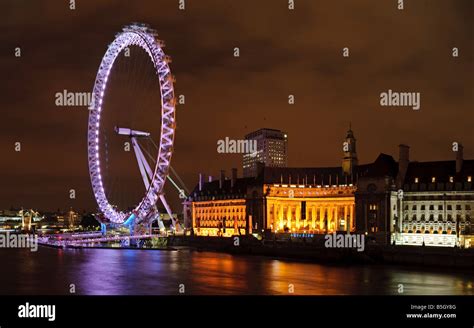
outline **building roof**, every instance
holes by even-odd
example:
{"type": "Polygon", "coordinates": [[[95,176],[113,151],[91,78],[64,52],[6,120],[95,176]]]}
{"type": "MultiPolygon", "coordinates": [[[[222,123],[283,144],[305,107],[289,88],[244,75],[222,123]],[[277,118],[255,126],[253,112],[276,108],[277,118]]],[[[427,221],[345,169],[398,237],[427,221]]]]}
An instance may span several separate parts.
{"type": "Polygon", "coordinates": [[[435,177],[441,179],[446,179],[439,181],[447,182],[450,176],[457,178],[467,178],[467,176],[472,176],[474,173],[474,160],[464,160],[460,172],[456,173],[456,161],[451,161],[422,162],[411,162],[408,164],[408,168],[406,176],[408,178],[413,178],[417,177],[420,179],[428,178],[426,182],[431,182],[431,177],[435,177]]]}
{"type": "Polygon", "coordinates": [[[220,188],[220,183],[219,178],[211,182],[204,182],[200,191],[199,189],[199,182],[194,188],[190,195],[192,197],[201,197],[205,198],[214,197],[214,199],[240,198],[244,198],[247,190],[247,186],[257,182],[257,178],[251,177],[245,178],[237,178],[233,187],[231,185],[231,180],[227,179],[223,181],[223,189],[220,188]]]}
{"type": "Polygon", "coordinates": [[[467,178],[471,175],[471,179],[474,179],[474,160],[464,160],[460,172],[456,172],[456,163],[455,159],[450,161],[442,161],[420,162],[410,162],[407,171],[404,183],[414,183],[416,178],[418,178],[418,183],[432,183],[432,178],[434,177],[436,183],[445,183],[449,182],[451,176],[454,183],[459,182],[467,182],[467,178]]]}
{"type": "MultiPolygon", "coordinates": [[[[276,184],[313,184],[317,185],[340,184],[345,184],[346,177],[343,176],[342,167],[337,167],[307,168],[265,167],[263,174],[263,180],[265,183],[276,184]]],[[[350,177],[346,184],[352,183],[350,177]]]]}
{"type": "Polygon", "coordinates": [[[382,177],[389,176],[395,178],[398,172],[398,163],[394,160],[392,156],[382,153],[381,153],[373,163],[357,166],[356,171],[359,177],[382,177]]]}
{"type": "MultiPolygon", "coordinates": [[[[396,177],[398,173],[398,163],[389,155],[381,153],[373,163],[355,166],[353,177],[344,175],[341,166],[331,167],[302,168],[280,167],[265,167],[257,177],[237,178],[233,187],[231,187],[231,180],[227,178],[220,189],[219,179],[209,182],[204,182],[201,191],[199,191],[199,184],[195,187],[190,196],[197,197],[220,199],[245,198],[248,186],[262,184],[302,184],[317,185],[356,184],[358,179],[364,177],[396,177]]],[[[460,187],[453,186],[453,189],[468,190],[474,190],[474,183],[467,182],[467,176],[474,182],[474,160],[464,160],[461,171],[456,174],[456,160],[451,161],[419,162],[410,162],[407,171],[404,182],[405,185],[414,183],[416,177],[419,183],[413,190],[451,190],[449,184],[450,177],[454,177],[454,184],[461,183],[460,187]],[[424,184],[432,184],[432,177],[436,177],[436,185],[425,189],[424,184]]]]}
{"type": "Polygon", "coordinates": [[[396,176],[398,169],[398,165],[392,156],[381,153],[373,163],[355,166],[353,176],[345,176],[341,166],[316,168],[284,168],[266,167],[264,171],[264,179],[265,183],[304,184],[327,185],[356,183],[358,177],[373,177],[396,176]]]}
{"type": "Polygon", "coordinates": [[[245,139],[249,139],[254,138],[258,136],[266,136],[267,138],[274,139],[280,139],[284,140],[286,136],[286,133],[280,130],[267,128],[261,128],[261,129],[251,132],[245,135],[245,139]]]}

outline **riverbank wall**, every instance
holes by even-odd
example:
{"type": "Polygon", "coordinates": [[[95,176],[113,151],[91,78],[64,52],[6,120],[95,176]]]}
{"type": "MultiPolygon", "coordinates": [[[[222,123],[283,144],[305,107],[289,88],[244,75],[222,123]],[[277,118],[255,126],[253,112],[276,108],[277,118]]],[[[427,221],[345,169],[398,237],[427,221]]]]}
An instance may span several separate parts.
{"type": "Polygon", "coordinates": [[[300,242],[268,240],[258,240],[252,237],[239,237],[238,239],[221,237],[171,236],[168,239],[168,246],[186,246],[201,251],[210,251],[225,252],[231,254],[256,255],[283,258],[307,260],[317,262],[333,263],[392,264],[452,268],[474,270],[474,249],[468,249],[422,246],[375,245],[367,244],[362,252],[354,248],[326,248],[323,240],[313,240],[309,242],[300,242]]]}

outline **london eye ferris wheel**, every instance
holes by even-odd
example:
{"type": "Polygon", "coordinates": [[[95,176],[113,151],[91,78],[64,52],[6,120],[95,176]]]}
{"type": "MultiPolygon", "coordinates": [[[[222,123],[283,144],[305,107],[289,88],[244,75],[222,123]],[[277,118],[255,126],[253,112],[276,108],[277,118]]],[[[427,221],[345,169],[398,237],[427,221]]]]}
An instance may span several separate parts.
{"type": "MultiPolygon", "coordinates": [[[[144,222],[149,223],[158,218],[157,201],[161,202],[172,219],[173,217],[170,208],[164,196],[164,188],[166,180],[170,179],[169,173],[175,135],[176,123],[176,104],[173,84],[174,78],[169,67],[170,59],[163,51],[164,42],[158,39],[156,31],[143,24],[132,24],[124,27],[107,49],[97,73],[93,90],[88,123],[88,164],[93,193],[98,206],[106,222],[118,224],[126,224],[132,221],[136,223],[144,222]],[[104,178],[107,173],[109,159],[107,152],[107,135],[101,127],[104,113],[110,117],[114,115],[115,108],[110,108],[107,104],[106,94],[109,88],[109,83],[115,72],[115,68],[118,58],[132,47],[141,52],[151,65],[152,71],[151,75],[159,92],[160,102],[146,105],[159,113],[161,118],[156,124],[152,124],[148,130],[137,129],[132,126],[114,126],[113,131],[116,138],[127,138],[133,150],[138,168],[144,188],[142,194],[133,206],[125,208],[120,208],[110,200],[110,194],[104,178]],[[150,139],[156,150],[155,154],[151,155],[142,144],[150,139]],[[155,142],[150,137],[159,135],[155,142]]],[[[134,99],[126,111],[134,111],[137,103],[134,99]]],[[[120,124],[129,124],[126,120],[120,124]]]]}

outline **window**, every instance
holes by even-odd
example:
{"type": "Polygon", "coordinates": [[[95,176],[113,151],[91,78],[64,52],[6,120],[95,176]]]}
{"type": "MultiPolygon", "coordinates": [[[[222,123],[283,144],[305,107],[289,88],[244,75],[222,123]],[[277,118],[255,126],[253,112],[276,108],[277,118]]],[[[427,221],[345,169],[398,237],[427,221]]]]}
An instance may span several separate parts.
{"type": "Polygon", "coordinates": [[[431,182],[434,183],[436,182],[436,177],[432,177],[431,182]]]}
{"type": "Polygon", "coordinates": [[[443,205],[438,205],[438,210],[442,211],[443,209],[443,205]]]}
{"type": "Polygon", "coordinates": [[[468,203],[465,207],[466,210],[471,210],[471,207],[468,203]]]}
{"type": "Polygon", "coordinates": [[[430,205],[429,208],[429,210],[432,210],[430,211],[434,210],[434,205],[430,205]]]}
{"type": "Polygon", "coordinates": [[[472,176],[468,176],[467,178],[467,182],[472,182],[472,176]]]}
{"type": "Polygon", "coordinates": [[[454,177],[452,176],[449,177],[449,182],[452,183],[454,182],[454,177]]]}
{"type": "Polygon", "coordinates": [[[417,210],[417,206],[415,205],[413,205],[412,210],[417,210]]]}
{"type": "Polygon", "coordinates": [[[451,211],[452,209],[452,205],[447,205],[447,210],[451,211]]]}
{"type": "Polygon", "coordinates": [[[418,183],[419,182],[419,178],[417,177],[415,177],[415,183],[418,183]]]}
{"type": "Polygon", "coordinates": [[[421,210],[424,211],[425,209],[425,205],[421,205],[421,210]]]}
{"type": "Polygon", "coordinates": [[[456,210],[459,211],[461,210],[461,205],[457,204],[459,205],[456,205],[456,210]]]}

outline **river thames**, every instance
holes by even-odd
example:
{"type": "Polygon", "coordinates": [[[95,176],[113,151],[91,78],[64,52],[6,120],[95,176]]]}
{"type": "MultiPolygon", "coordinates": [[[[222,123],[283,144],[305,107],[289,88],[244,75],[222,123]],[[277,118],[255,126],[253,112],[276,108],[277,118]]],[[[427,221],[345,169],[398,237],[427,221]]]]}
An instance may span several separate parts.
{"type": "Polygon", "coordinates": [[[0,275],[0,295],[67,295],[72,290],[81,295],[176,295],[182,292],[186,294],[215,295],[287,295],[292,293],[302,295],[399,295],[401,290],[404,295],[474,295],[474,276],[473,272],[413,268],[409,267],[374,265],[356,265],[348,266],[310,263],[254,256],[237,256],[220,253],[194,251],[187,249],[172,251],[112,249],[59,249],[40,247],[36,253],[25,249],[0,250],[3,271],[0,275]]]}

